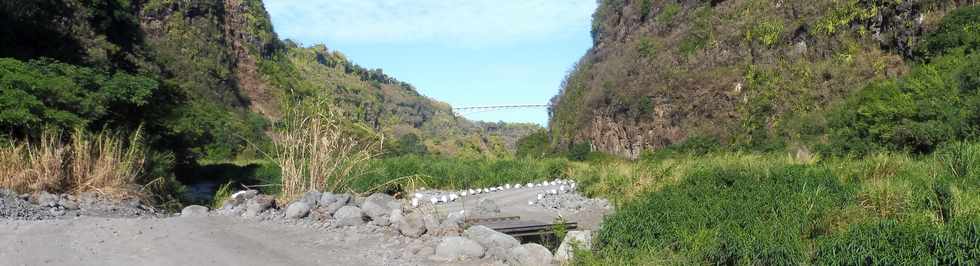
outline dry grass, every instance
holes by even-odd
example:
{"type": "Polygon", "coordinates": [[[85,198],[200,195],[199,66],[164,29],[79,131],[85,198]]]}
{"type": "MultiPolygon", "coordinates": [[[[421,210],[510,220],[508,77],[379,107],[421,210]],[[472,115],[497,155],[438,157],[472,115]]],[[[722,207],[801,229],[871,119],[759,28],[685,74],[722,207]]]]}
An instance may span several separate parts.
{"type": "Polygon", "coordinates": [[[90,134],[77,130],[68,143],[62,142],[62,135],[46,133],[42,135],[39,140],[12,143],[0,148],[0,187],[12,189],[21,193],[42,191],[77,194],[87,192],[95,192],[105,196],[114,198],[136,196],[136,179],[142,169],[145,159],[140,146],[140,132],[138,131],[128,140],[108,133],[90,134]]]}
{"type": "Polygon", "coordinates": [[[309,191],[349,191],[352,180],[364,176],[367,163],[379,154],[384,140],[365,141],[345,133],[330,114],[313,114],[297,112],[288,116],[285,121],[285,128],[273,135],[274,150],[270,157],[281,169],[281,190],[280,199],[286,203],[309,191]]]}

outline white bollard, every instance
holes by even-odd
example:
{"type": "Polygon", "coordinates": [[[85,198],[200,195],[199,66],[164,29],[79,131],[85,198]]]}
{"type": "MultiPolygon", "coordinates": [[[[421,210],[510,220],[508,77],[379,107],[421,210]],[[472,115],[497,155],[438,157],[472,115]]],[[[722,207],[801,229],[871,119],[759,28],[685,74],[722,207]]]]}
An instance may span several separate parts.
{"type": "Polygon", "coordinates": [[[448,200],[448,196],[444,195],[443,195],[440,200],[440,201],[444,203],[448,203],[449,202],[448,200]]]}
{"type": "Polygon", "coordinates": [[[460,197],[456,194],[450,194],[449,196],[449,200],[454,202],[455,201],[460,197]]]}

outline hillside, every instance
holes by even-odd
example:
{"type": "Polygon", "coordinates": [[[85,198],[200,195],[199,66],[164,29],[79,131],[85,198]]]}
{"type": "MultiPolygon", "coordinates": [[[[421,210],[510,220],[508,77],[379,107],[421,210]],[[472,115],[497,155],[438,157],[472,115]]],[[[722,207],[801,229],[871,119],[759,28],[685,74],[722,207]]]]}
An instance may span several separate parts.
{"type": "Polygon", "coordinates": [[[449,105],[422,96],[410,85],[386,75],[380,70],[365,69],[349,61],[336,51],[328,51],[322,46],[303,48],[279,39],[261,0],[193,1],[155,0],[127,0],[81,1],[0,2],[0,22],[7,26],[0,30],[0,40],[7,44],[0,48],[0,58],[4,58],[4,95],[0,99],[0,130],[5,138],[16,139],[40,135],[43,128],[54,126],[63,130],[81,127],[94,131],[105,130],[128,132],[142,126],[151,147],[178,164],[193,164],[199,160],[214,161],[255,158],[268,144],[267,134],[290,107],[303,102],[315,102],[341,116],[350,130],[370,135],[381,133],[392,139],[420,138],[431,151],[441,154],[507,152],[530,125],[488,124],[474,122],[453,116],[449,105]]]}
{"type": "Polygon", "coordinates": [[[874,83],[903,76],[917,62],[922,60],[921,44],[924,36],[933,30],[948,12],[967,1],[769,1],[747,0],[709,1],[635,0],[603,0],[594,15],[593,33],[594,45],[570,72],[559,95],[554,98],[550,127],[553,145],[565,150],[574,144],[588,143],[595,150],[635,159],[644,152],[682,143],[689,138],[716,139],[725,144],[764,150],[822,145],[830,143],[827,116],[835,104],[874,83]]]}

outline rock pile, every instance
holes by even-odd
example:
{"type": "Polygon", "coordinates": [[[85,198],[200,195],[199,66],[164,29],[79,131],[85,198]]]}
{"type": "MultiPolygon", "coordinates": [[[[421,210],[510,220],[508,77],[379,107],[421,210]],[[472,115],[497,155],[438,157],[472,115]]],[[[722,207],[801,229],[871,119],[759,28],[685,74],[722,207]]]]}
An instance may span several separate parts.
{"type": "Polygon", "coordinates": [[[77,196],[66,194],[55,194],[44,192],[29,194],[19,194],[9,189],[0,189],[0,219],[33,220],[54,219],[68,217],[86,216],[109,217],[127,217],[148,216],[155,215],[161,217],[162,213],[136,199],[120,200],[107,199],[94,193],[84,193],[77,196]]]}
{"type": "MultiPolygon", "coordinates": [[[[430,240],[436,243],[435,247],[425,245],[412,248],[412,254],[448,262],[472,259],[484,259],[503,262],[510,265],[552,265],[556,263],[555,258],[548,249],[536,244],[522,244],[515,238],[483,226],[474,226],[464,230],[464,216],[459,212],[440,215],[434,208],[410,208],[409,205],[387,194],[376,193],[364,198],[357,197],[347,194],[341,194],[310,192],[295,202],[286,205],[285,210],[277,210],[272,199],[260,194],[256,191],[245,191],[234,194],[215,214],[239,216],[246,218],[283,219],[291,220],[308,219],[326,222],[335,227],[359,226],[364,225],[377,226],[409,238],[430,240]]],[[[477,204],[480,210],[490,215],[501,211],[492,200],[484,200],[477,204]]],[[[190,215],[195,215],[200,208],[194,207],[190,215]]]]}
{"type": "Polygon", "coordinates": [[[478,225],[471,227],[465,231],[464,236],[444,238],[436,248],[434,258],[445,261],[457,261],[476,258],[488,258],[498,261],[502,261],[509,265],[552,265],[556,263],[554,257],[548,249],[538,244],[521,244],[518,240],[511,236],[498,232],[486,227],[478,225]]]}

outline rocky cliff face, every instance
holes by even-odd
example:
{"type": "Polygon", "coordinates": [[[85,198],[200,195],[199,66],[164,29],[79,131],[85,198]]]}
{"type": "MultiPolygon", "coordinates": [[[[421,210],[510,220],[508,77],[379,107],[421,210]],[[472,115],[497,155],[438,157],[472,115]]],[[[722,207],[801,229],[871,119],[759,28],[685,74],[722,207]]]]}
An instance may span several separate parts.
{"type": "Polygon", "coordinates": [[[562,149],[576,143],[590,142],[594,150],[636,159],[642,151],[659,149],[694,136],[715,136],[724,142],[752,146],[776,138],[792,142],[802,126],[799,118],[818,114],[830,105],[870,82],[901,75],[915,54],[920,37],[950,9],[960,5],[955,1],[769,1],[745,0],[708,1],[645,0],[604,0],[594,14],[593,31],[594,45],[579,62],[567,78],[560,93],[554,98],[550,126],[554,144],[562,149]]]}

